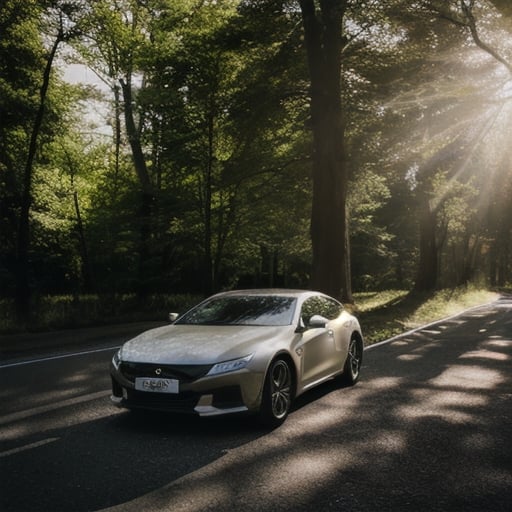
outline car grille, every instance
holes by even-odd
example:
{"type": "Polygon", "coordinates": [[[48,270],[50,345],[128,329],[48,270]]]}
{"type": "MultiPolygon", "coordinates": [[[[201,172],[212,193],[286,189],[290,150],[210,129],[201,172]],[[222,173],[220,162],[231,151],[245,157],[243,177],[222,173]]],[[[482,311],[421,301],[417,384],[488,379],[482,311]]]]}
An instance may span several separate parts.
{"type": "MultiPolygon", "coordinates": [[[[176,394],[167,394],[137,391],[138,390],[126,389],[127,396],[125,402],[126,407],[130,407],[152,409],[171,412],[184,413],[193,413],[196,406],[202,393],[187,391],[176,394]]],[[[213,395],[212,405],[220,409],[226,409],[243,406],[243,402],[239,386],[229,386],[210,391],[213,395]]]]}
{"type": "Polygon", "coordinates": [[[152,409],[171,412],[188,413],[193,413],[196,405],[201,395],[194,392],[182,392],[176,395],[136,391],[137,390],[127,390],[126,406],[131,407],[152,409]]]}
{"type": "Polygon", "coordinates": [[[133,383],[137,377],[146,377],[176,379],[183,383],[190,383],[206,375],[213,365],[163,365],[144,363],[140,363],[122,362],[120,366],[120,373],[129,381],[133,383]]]}

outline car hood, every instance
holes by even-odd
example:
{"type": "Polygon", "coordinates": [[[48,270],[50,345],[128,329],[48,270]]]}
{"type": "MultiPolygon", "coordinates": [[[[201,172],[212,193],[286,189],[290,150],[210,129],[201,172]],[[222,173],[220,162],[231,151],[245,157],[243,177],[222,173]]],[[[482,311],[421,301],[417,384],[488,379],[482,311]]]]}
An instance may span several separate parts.
{"type": "Polygon", "coordinates": [[[294,330],[292,326],[277,327],[257,326],[226,326],[170,325],[146,331],[123,345],[121,355],[122,360],[130,362],[138,362],[164,364],[210,364],[246,356],[255,352],[261,344],[273,340],[292,338],[294,330]]]}

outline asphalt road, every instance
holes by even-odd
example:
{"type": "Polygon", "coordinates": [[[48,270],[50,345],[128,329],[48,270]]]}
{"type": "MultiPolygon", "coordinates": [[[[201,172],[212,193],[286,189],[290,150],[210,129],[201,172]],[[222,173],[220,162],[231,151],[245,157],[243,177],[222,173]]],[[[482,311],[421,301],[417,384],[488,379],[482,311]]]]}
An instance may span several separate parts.
{"type": "Polygon", "coordinates": [[[52,346],[36,357],[46,359],[24,363],[33,353],[3,353],[0,369],[0,511],[82,512],[87,511],[269,511],[512,511],[512,299],[504,299],[365,351],[361,380],[354,388],[340,388],[331,382],[301,397],[284,425],[271,432],[260,429],[249,417],[203,419],[154,414],[135,415],[113,408],[108,401],[109,378],[107,368],[114,346],[128,333],[79,345],[83,354],[66,357],[52,346]]]}

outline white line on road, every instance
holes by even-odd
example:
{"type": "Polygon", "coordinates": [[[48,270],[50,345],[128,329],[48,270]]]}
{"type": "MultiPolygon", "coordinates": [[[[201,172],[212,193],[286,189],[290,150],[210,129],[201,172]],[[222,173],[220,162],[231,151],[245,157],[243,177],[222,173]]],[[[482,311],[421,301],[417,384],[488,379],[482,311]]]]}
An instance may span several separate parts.
{"type": "Polygon", "coordinates": [[[76,352],[57,355],[41,358],[22,361],[11,363],[4,364],[0,364],[0,369],[19,366],[42,362],[72,357],[90,354],[113,350],[118,349],[120,345],[104,348],[85,351],[76,352]]]}
{"type": "Polygon", "coordinates": [[[12,455],[48,444],[56,441],[61,438],[49,438],[44,440],[27,445],[2,452],[0,452],[0,458],[12,455]]]}
{"type": "Polygon", "coordinates": [[[11,423],[36,415],[48,412],[65,407],[70,406],[108,396],[110,389],[64,400],[59,402],[33,408],[9,414],[0,418],[0,425],[11,423]]]}
{"type": "Polygon", "coordinates": [[[433,326],[448,322],[465,314],[470,313],[481,308],[484,308],[495,304],[495,301],[485,304],[477,305],[469,308],[465,310],[454,314],[445,318],[434,321],[425,325],[419,326],[410,330],[406,332],[401,333],[388,339],[378,342],[368,346],[364,347],[364,350],[368,350],[376,348],[390,343],[398,339],[403,338],[416,333],[423,330],[428,329],[433,326]]]}

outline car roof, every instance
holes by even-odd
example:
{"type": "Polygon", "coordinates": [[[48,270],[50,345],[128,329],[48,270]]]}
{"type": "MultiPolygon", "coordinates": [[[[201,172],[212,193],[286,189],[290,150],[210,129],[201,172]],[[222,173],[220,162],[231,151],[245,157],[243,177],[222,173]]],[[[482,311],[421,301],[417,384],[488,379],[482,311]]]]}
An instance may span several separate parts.
{"type": "Polygon", "coordinates": [[[215,295],[215,297],[224,296],[243,296],[254,295],[281,296],[299,297],[303,296],[316,295],[324,295],[319,292],[312,291],[308,290],[292,289],[280,288],[260,288],[258,289],[251,289],[233,290],[219,293],[215,295]]]}

